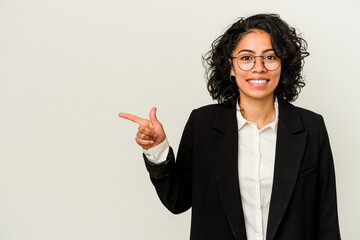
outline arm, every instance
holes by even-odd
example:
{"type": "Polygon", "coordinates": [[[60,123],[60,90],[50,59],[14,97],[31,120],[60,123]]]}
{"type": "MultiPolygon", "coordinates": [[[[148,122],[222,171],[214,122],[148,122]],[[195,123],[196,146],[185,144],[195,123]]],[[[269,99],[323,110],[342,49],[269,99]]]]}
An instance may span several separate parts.
{"type": "MultiPolygon", "coordinates": [[[[143,154],[144,160],[152,182],[155,187],[159,197],[163,204],[173,213],[180,213],[186,211],[191,207],[192,189],[192,170],[193,128],[194,110],[185,127],[179,147],[176,164],[173,151],[170,147],[165,161],[156,158],[148,160],[145,154],[143,154]]],[[[150,111],[149,118],[151,120],[144,119],[128,113],[120,113],[119,116],[134,122],[140,124],[136,139],[137,144],[145,150],[145,153],[150,153],[156,146],[160,146],[167,139],[161,123],[156,119],[156,108],[154,108],[150,111]]]]}
{"type": "Polygon", "coordinates": [[[319,176],[318,180],[319,185],[318,194],[318,240],[341,240],[338,220],[337,205],[336,192],[335,175],[333,159],[328,136],[324,122],[323,118],[320,115],[319,138],[319,176]]]}
{"type": "Polygon", "coordinates": [[[144,157],[145,163],[150,175],[151,180],[156,189],[158,195],[163,204],[173,213],[176,214],[181,213],[187,210],[191,207],[192,191],[192,171],[193,149],[193,124],[195,111],[193,111],[185,127],[181,140],[178,151],[176,162],[175,161],[175,157],[172,149],[170,148],[166,161],[160,164],[155,164],[147,160],[145,156],[144,157]]]}

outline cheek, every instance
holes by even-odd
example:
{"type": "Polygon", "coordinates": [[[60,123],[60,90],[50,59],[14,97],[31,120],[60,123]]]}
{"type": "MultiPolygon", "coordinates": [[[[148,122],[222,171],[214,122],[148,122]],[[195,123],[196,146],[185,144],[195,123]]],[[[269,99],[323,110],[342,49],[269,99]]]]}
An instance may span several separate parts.
{"type": "Polygon", "coordinates": [[[236,78],[240,80],[241,82],[241,80],[245,80],[246,79],[248,74],[250,73],[248,72],[246,72],[239,70],[238,69],[235,73],[236,78]]]}
{"type": "Polygon", "coordinates": [[[281,73],[280,73],[275,76],[277,77],[275,77],[277,82],[279,82],[281,75],[281,73]]]}
{"type": "Polygon", "coordinates": [[[281,76],[281,68],[275,73],[274,73],[273,77],[278,84],[281,76]]]}

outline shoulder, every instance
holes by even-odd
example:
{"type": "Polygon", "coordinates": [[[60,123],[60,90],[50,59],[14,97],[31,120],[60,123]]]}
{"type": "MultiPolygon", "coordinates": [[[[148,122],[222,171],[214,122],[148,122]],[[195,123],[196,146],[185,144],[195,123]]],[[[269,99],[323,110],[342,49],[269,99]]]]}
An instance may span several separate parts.
{"type": "Polygon", "coordinates": [[[297,113],[301,120],[306,130],[307,129],[319,128],[319,126],[323,127],[324,125],[324,121],[322,115],[311,110],[296,106],[291,103],[282,103],[286,106],[283,108],[288,108],[297,113]]]}
{"type": "Polygon", "coordinates": [[[221,104],[211,104],[203,106],[193,110],[192,115],[193,115],[197,118],[204,119],[211,119],[217,115],[219,114],[223,114],[227,112],[230,112],[236,108],[234,107],[228,107],[221,104]]]}
{"type": "Polygon", "coordinates": [[[212,126],[217,124],[224,125],[224,123],[235,122],[236,122],[236,110],[235,106],[231,107],[229,107],[219,104],[209,104],[211,105],[206,105],[193,110],[190,115],[189,119],[188,120],[188,124],[189,124],[195,127],[193,128],[200,129],[207,129],[212,128],[212,126]]]}
{"type": "Polygon", "coordinates": [[[296,106],[294,106],[297,110],[304,121],[318,121],[318,120],[323,117],[318,113],[315,112],[311,110],[296,106]]]}
{"type": "Polygon", "coordinates": [[[220,104],[211,104],[203,106],[202,106],[194,110],[198,113],[205,113],[216,112],[220,109],[226,108],[226,107],[220,104]]]}

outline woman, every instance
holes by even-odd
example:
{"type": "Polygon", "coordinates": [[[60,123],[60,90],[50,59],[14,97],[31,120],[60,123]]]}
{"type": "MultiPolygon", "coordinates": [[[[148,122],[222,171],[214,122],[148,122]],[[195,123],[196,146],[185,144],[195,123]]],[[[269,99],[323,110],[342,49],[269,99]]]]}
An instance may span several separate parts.
{"type": "Polygon", "coordinates": [[[193,111],[185,127],[175,162],[174,154],[166,139],[161,123],[156,118],[156,108],[151,109],[149,121],[123,112],[119,116],[141,124],[135,141],[144,149],[144,159],[152,181],[163,204],[173,213],[181,213],[192,207],[191,239],[222,240],[232,239],[322,240],[340,239],[337,211],[334,166],[328,137],[323,119],[320,115],[294,106],[288,102],[295,100],[304,84],[301,73],[304,59],[308,54],[305,41],[276,14],[258,14],[236,22],[212,44],[212,49],[204,59],[208,66],[208,89],[212,98],[218,100],[219,104],[202,107],[193,111]]]}

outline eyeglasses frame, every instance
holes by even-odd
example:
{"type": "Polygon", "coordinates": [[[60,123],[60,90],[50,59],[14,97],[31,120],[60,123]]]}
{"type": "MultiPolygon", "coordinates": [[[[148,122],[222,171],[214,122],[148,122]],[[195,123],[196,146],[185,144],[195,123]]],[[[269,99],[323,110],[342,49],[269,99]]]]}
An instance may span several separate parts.
{"type": "Polygon", "coordinates": [[[238,59],[240,55],[240,54],[236,57],[230,57],[230,59],[232,59],[236,58],[237,60],[237,64],[239,68],[243,71],[250,71],[255,67],[256,63],[256,59],[257,57],[261,57],[263,59],[262,62],[263,67],[268,71],[274,71],[278,69],[280,67],[281,63],[281,58],[277,57],[280,59],[280,63],[279,63],[278,67],[272,70],[267,69],[264,62],[265,58],[265,56],[266,56],[268,55],[260,56],[262,55],[256,56],[255,56],[251,54],[248,55],[252,55],[254,58],[253,64],[254,63],[253,67],[248,70],[244,70],[239,66],[238,59]]]}

